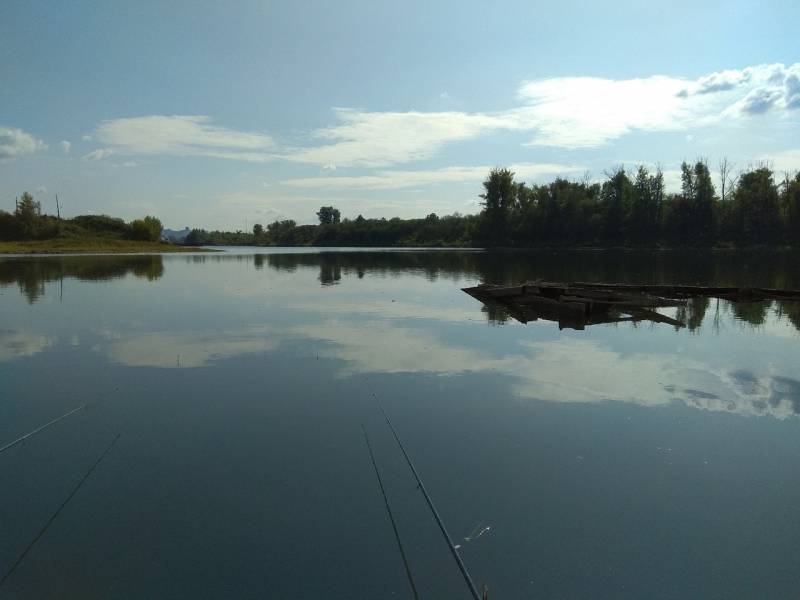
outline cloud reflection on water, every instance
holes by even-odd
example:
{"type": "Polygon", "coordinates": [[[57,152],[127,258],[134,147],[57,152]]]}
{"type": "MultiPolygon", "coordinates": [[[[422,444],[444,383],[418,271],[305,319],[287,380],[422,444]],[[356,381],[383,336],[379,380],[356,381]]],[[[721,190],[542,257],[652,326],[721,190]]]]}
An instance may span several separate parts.
{"type": "Polygon", "coordinates": [[[185,368],[210,366],[215,361],[234,358],[242,355],[268,352],[278,348],[278,341],[272,337],[269,330],[263,327],[253,327],[235,331],[229,330],[215,331],[150,332],[121,336],[97,348],[107,353],[112,361],[131,367],[185,368]]]}
{"type": "Polygon", "coordinates": [[[20,330],[0,330],[0,362],[9,361],[17,358],[33,356],[53,345],[54,341],[50,336],[44,334],[20,330]]]}
{"type": "Polygon", "coordinates": [[[511,393],[521,399],[566,403],[624,402],[649,407],[667,406],[676,402],[702,410],[757,416],[766,415],[781,419],[800,414],[800,382],[769,371],[758,373],[720,366],[679,354],[655,352],[621,352],[597,340],[568,338],[540,341],[518,340],[500,354],[489,349],[446,341],[423,327],[407,327],[388,321],[353,321],[332,319],[322,323],[189,332],[155,332],[116,336],[97,347],[113,361],[130,367],[212,367],[223,361],[245,355],[264,354],[280,351],[282,345],[290,341],[304,343],[306,355],[341,361],[338,376],[347,377],[365,374],[415,374],[449,376],[476,374],[498,377],[506,381],[511,393]]]}

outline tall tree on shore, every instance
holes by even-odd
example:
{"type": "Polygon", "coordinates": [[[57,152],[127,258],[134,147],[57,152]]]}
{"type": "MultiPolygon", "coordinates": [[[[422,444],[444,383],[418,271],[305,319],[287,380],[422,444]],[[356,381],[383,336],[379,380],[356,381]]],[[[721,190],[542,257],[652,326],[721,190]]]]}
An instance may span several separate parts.
{"type": "Polygon", "coordinates": [[[716,192],[713,183],[711,173],[705,160],[696,161],[693,171],[694,187],[694,195],[692,199],[692,204],[698,239],[703,242],[709,242],[715,238],[715,214],[716,192]]]}
{"type": "Polygon", "coordinates": [[[490,172],[488,178],[483,182],[484,192],[479,196],[483,199],[484,213],[484,235],[488,241],[493,242],[508,240],[510,218],[516,202],[518,187],[514,180],[514,173],[507,169],[494,168],[490,172]]]}
{"type": "Polygon", "coordinates": [[[793,178],[787,175],[782,195],[787,237],[787,241],[794,243],[800,242],[800,172],[797,172],[793,178]]]}
{"type": "Polygon", "coordinates": [[[316,214],[319,220],[320,224],[325,225],[339,223],[340,221],[340,211],[332,206],[322,206],[316,214]]]}
{"type": "Polygon", "coordinates": [[[740,240],[751,243],[777,243],[780,224],[779,197],[778,190],[773,178],[773,171],[765,164],[742,174],[733,197],[735,230],[736,237],[740,240]]]}
{"type": "Polygon", "coordinates": [[[17,204],[15,211],[15,215],[22,235],[27,238],[35,236],[39,219],[41,215],[41,206],[39,202],[35,201],[32,195],[26,191],[22,195],[17,204]]]}
{"type": "Polygon", "coordinates": [[[720,195],[720,201],[724,203],[728,201],[732,191],[735,187],[736,178],[732,174],[734,166],[728,159],[726,156],[719,163],[720,195]]]}
{"type": "Polygon", "coordinates": [[[610,172],[606,173],[607,179],[603,184],[601,194],[603,204],[605,221],[605,233],[607,241],[614,243],[624,242],[628,234],[628,222],[633,192],[633,186],[623,166],[619,166],[610,172]]]}
{"type": "Polygon", "coordinates": [[[632,237],[640,242],[654,239],[658,235],[664,192],[663,174],[659,168],[655,175],[651,175],[645,166],[638,166],[636,177],[633,184],[631,214],[631,223],[632,237]]]}

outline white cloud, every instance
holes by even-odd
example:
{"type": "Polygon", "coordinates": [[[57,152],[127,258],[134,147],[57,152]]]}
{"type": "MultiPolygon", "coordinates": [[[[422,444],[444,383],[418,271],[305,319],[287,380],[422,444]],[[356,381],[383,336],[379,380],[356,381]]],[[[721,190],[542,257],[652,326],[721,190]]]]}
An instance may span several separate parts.
{"type": "Polygon", "coordinates": [[[784,83],[785,94],[784,99],[785,104],[788,109],[800,109],[800,68],[797,64],[792,72],[788,73],[784,83]]]}
{"type": "Polygon", "coordinates": [[[745,117],[775,108],[788,109],[800,105],[800,67],[800,62],[787,68],[782,65],[765,65],[709,74],[694,80],[663,76],[619,80],[590,77],[563,77],[524,82],[517,93],[524,105],[493,113],[441,112],[371,112],[342,108],[334,110],[340,123],[314,132],[313,138],[324,143],[283,152],[283,158],[293,161],[324,165],[382,167],[430,158],[447,144],[476,138],[500,131],[533,132],[535,137],[528,144],[576,149],[600,146],[632,132],[678,131],[718,123],[724,117],[745,117]]]}
{"type": "Polygon", "coordinates": [[[81,139],[84,141],[89,142],[93,140],[92,136],[87,134],[86,134],[81,137],[81,139]]]}
{"type": "Polygon", "coordinates": [[[121,154],[165,155],[186,156],[202,156],[254,162],[265,162],[274,158],[265,152],[275,147],[272,138],[262,133],[240,131],[212,125],[210,117],[201,115],[189,116],[167,116],[153,115],[144,117],[124,118],[105,121],[95,130],[94,138],[111,148],[113,152],[121,154]]]}
{"type": "Polygon", "coordinates": [[[61,148],[63,153],[66,155],[70,154],[71,148],[71,142],[64,140],[62,140],[59,144],[61,148]]]}
{"type": "Polygon", "coordinates": [[[660,76],[643,79],[616,80],[582,77],[548,79],[524,84],[518,94],[529,105],[514,111],[527,129],[535,130],[537,135],[529,144],[573,148],[596,147],[636,130],[653,132],[684,129],[689,123],[696,123],[705,116],[702,107],[708,102],[700,101],[689,102],[677,94],[686,85],[684,80],[660,76]]]}
{"type": "Polygon", "coordinates": [[[114,154],[116,152],[112,149],[108,148],[104,148],[102,149],[97,149],[86,154],[82,158],[86,160],[101,160],[105,158],[114,154]]]}
{"type": "Polygon", "coordinates": [[[537,135],[530,144],[571,148],[596,147],[634,131],[674,131],[718,123],[723,119],[747,117],[773,110],[788,110],[800,107],[800,62],[787,67],[782,64],[762,65],[713,73],[691,81],[676,77],[654,76],[640,79],[616,80],[585,77],[554,78],[525,83],[518,94],[529,105],[512,111],[520,120],[523,128],[535,130],[537,135]]]}
{"type": "MultiPolygon", "coordinates": [[[[528,145],[574,149],[598,147],[634,132],[693,131],[704,126],[719,125],[765,113],[779,113],[800,108],[800,63],[751,66],[743,69],[714,72],[694,79],[658,75],[629,79],[611,79],[592,77],[559,77],[523,82],[518,91],[518,105],[497,112],[423,111],[368,111],[351,108],[334,108],[334,124],[311,132],[308,140],[303,144],[277,143],[265,133],[235,130],[213,125],[209,116],[151,116],[115,119],[103,122],[92,136],[115,153],[213,157],[259,163],[280,160],[316,165],[326,170],[345,167],[380,168],[430,159],[448,145],[484,137],[504,131],[531,135],[528,145]]],[[[392,186],[380,172],[374,186],[392,186]]]]}
{"type": "Polygon", "coordinates": [[[778,105],[783,96],[783,92],[779,89],[762,87],[753,89],[743,98],[735,103],[726,110],[725,114],[730,115],[740,114],[745,115],[753,115],[765,113],[778,105]]]}
{"type": "MultiPolygon", "coordinates": [[[[469,167],[452,167],[430,170],[398,171],[381,171],[371,175],[353,176],[330,176],[284,180],[282,184],[292,187],[323,189],[372,189],[377,190],[398,189],[445,183],[471,183],[480,184],[492,167],[488,165],[469,167]]],[[[521,163],[508,166],[515,173],[517,180],[530,180],[545,176],[567,175],[585,172],[585,167],[576,165],[521,163]]]]}
{"type": "Polygon", "coordinates": [[[322,165],[334,164],[341,167],[379,167],[416,161],[429,158],[438,152],[445,144],[474,138],[494,130],[515,128],[519,125],[512,115],[453,112],[367,112],[344,108],[336,108],[335,113],[340,123],[314,132],[313,138],[332,143],[290,150],[281,156],[290,161],[322,165]]]}
{"type": "Polygon", "coordinates": [[[14,159],[18,157],[32,154],[47,149],[47,145],[30,134],[20,129],[8,127],[0,126],[0,160],[7,159],[14,159]]]}
{"type": "Polygon", "coordinates": [[[758,115],[774,110],[784,110],[788,111],[800,108],[800,62],[787,66],[780,63],[753,66],[738,70],[721,71],[699,79],[680,92],[686,97],[699,94],[720,94],[733,100],[723,112],[724,116],[729,117],[758,115]]]}
{"type": "Polygon", "coordinates": [[[716,72],[706,76],[701,77],[693,84],[689,87],[683,89],[679,92],[679,96],[683,97],[687,97],[691,94],[704,94],[730,90],[750,80],[752,75],[752,71],[750,68],[741,70],[727,70],[716,72]]]}

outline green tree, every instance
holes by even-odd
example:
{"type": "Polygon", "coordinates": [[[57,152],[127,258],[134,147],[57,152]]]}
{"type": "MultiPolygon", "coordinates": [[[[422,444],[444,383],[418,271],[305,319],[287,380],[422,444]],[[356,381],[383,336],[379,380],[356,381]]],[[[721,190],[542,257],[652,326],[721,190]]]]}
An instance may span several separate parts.
{"type": "Polygon", "coordinates": [[[35,201],[32,195],[26,191],[22,195],[17,204],[15,214],[19,227],[21,233],[24,238],[30,238],[35,236],[37,231],[41,215],[41,207],[39,202],[35,201]]]}
{"type": "Polygon", "coordinates": [[[513,208],[516,200],[517,186],[514,181],[514,173],[506,168],[495,168],[490,171],[489,177],[483,182],[485,192],[479,196],[484,200],[483,205],[485,209],[488,213],[499,212],[507,213],[513,208]]]}
{"type": "Polygon", "coordinates": [[[253,227],[253,235],[257,238],[263,235],[264,229],[262,225],[258,223],[255,223],[253,227]]]}
{"type": "Polygon", "coordinates": [[[147,215],[144,219],[138,219],[131,222],[131,238],[136,240],[149,241],[159,241],[161,236],[162,226],[160,220],[155,217],[147,215]]]}
{"type": "Polygon", "coordinates": [[[773,172],[769,167],[761,166],[741,175],[733,197],[733,205],[735,234],[737,239],[751,243],[773,243],[777,241],[780,224],[779,195],[773,177],[773,172]]]}
{"type": "Polygon", "coordinates": [[[697,238],[701,241],[710,242],[715,236],[715,227],[714,219],[715,215],[716,193],[713,183],[711,174],[705,161],[698,161],[695,165],[693,171],[693,194],[691,198],[692,210],[695,222],[697,238]]]}
{"type": "Polygon", "coordinates": [[[664,197],[664,187],[663,174],[659,168],[654,175],[650,174],[646,167],[639,165],[633,185],[631,215],[632,238],[641,242],[652,241],[658,234],[664,197]]]}
{"type": "Polygon", "coordinates": [[[294,220],[277,220],[267,225],[267,235],[270,244],[277,245],[285,245],[287,246],[294,245],[297,225],[294,220]]]}
{"type": "Polygon", "coordinates": [[[692,165],[684,161],[681,165],[681,193],[671,198],[665,217],[667,235],[672,242],[708,244],[716,238],[716,217],[718,212],[718,204],[711,174],[705,161],[701,160],[692,165]]]}
{"type": "Polygon", "coordinates": [[[484,193],[479,195],[483,200],[483,212],[482,235],[488,243],[495,243],[510,244],[509,235],[509,224],[511,213],[515,206],[518,186],[514,181],[514,173],[507,169],[494,168],[490,172],[488,177],[483,183],[484,193]]]}
{"type": "Polygon", "coordinates": [[[633,186],[623,166],[619,166],[607,174],[607,179],[602,186],[601,196],[605,221],[605,233],[607,241],[614,242],[624,242],[628,236],[628,223],[633,192],[633,186]]]}
{"type": "Polygon", "coordinates": [[[787,177],[784,187],[783,194],[783,203],[786,227],[787,237],[788,241],[795,243],[800,242],[800,172],[797,172],[794,178],[787,177]]]}
{"type": "Polygon", "coordinates": [[[320,224],[324,225],[335,224],[340,222],[340,211],[332,206],[322,206],[316,214],[319,219],[320,224]]]}

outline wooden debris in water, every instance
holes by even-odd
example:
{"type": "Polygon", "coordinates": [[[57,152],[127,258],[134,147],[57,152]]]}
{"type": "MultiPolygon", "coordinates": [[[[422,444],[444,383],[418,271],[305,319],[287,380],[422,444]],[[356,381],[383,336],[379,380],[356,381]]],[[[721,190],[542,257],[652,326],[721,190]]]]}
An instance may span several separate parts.
{"type": "Polygon", "coordinates": [[[713,297],[735,302],[751,302],[769,300],[800,301],[800,291],[762,288],[690,286],[682,285],[641,285],[575,282],[571,283],[547,282],[539,280],[515,286],[480,285],[462,290],[486,304],[501,306],[514,318],[523,323],[541,319],[557,321],[561,328],[583,329],[588,325],[607,323],[647,321],[669,324],[676,327],[684,327],[685,323],[657,312],[656,308],[683,306],[692,298],[713,297]]]}

